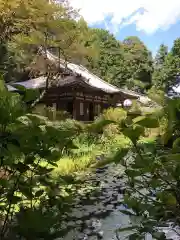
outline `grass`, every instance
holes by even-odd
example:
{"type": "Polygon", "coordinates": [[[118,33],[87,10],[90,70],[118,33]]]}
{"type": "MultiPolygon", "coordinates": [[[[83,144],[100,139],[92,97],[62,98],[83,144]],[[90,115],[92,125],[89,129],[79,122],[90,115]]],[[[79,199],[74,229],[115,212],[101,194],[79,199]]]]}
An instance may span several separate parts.
{"type": "Polygon", "coordinates": [[[82,172],[88,169],[93,162],[94,160],[90,154],[86,155],[84,155],[80,157],[76,158],[72,158],[71,156],[65,156],[58,161],[57,163],[58,167],[54,169],[53,175],[57,176],[58,175],[71,175],[77,173],[82,172]]]}
{"type": "MultiPolygon", "coordinates": [[[[79,148],[74,151],[70,154],[65,156],[58,161],[57,163],[58,167],[54,169],[53,174],[53,176],[57,177],[60,176],[66,176],[73,175],[77,176],[91,170],[93,168],[99,167],[105,165],[114,161],[114,156],[116,156],[117,152],[128,148],[132,145],[131,144],[130,140],[123,135],[122,134],[118,134],[111,138],[104,138],[102,137],[98,142],[87,145],[85,144],[79,145],[79,148]],[[96,157],[101,155],[104,155],[104,159],[100,161],[97,161],[96,157]]],[[[139,141],[139,143],[148,143],[153,142],[156,138],[156,136],[150,136],[146,137],[142,137],[139,141]]]]}
{"type": "Polygon", "coordinates": [[[53,174],[53,176],[57,177],[59,176],[78,175],[81,173],[86,172],[97,166],[99,166],[99,161],[97,161],[97,156],[103,155],[105,159],[101,161],[102,165],[107,163],[106,162],[111,158],[113,162],[113,157],[117,151],[124,148],[128,148],[130,145],[130,140],[122,135],[116,135],[112,138],[101,137],[98,141],[96,139],[94,143],[88,144],[79,144],[79,148],[72,151],[70,154],[63,157],[57,162],[58,167],[54,169],[53,174]]]}

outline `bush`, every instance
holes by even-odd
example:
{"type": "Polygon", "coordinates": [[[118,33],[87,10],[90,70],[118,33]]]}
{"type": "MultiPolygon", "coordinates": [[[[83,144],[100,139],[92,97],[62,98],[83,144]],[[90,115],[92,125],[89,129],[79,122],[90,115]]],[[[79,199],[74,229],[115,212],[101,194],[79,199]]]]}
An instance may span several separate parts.
{"type": "Polygon", "coordinates": [[[49,120],[54,121],[59,121],[69,119],[71,118],[71,116],[68,112],[64,111],[57,111],[53,108],[51,107],[47,107],[43,104],[38,104],[38,105],[34,107],[33,112],[33,113],[43,116],[48,117],[49,120]]]}
{"type": "Polygon", "coordinates": [[[62,156],[63,151],[67,149],[73,148],[73,139],[83,128],[82,124],[72,120],[57,122],[51,122],[46,118],[35,114],[31,114],[26,111],[27,107],[18,94],[14,94],[4,90],[0,92],[0,176],[0,216],[1,220],[0,225],[0,239],[5,240],[8,232],[14,236],[10,239],[16,239],[16,235],[19,235],[18,239],[35,239],[40,232],[42,240],[46,235],[48,239],[52,239],[50,228],[52,225],[50,217],[46,222],[49,224],[46,227],[40,212],[45,214],[44,210],[41,212],[40,206],[47,209],[61,203],[58,193],[61,192],[60,185],[56,185],[51,176],[51,173],[57,165],[56,163],[62,156]],[[16,218],[20,214],[21,218],[16,218]],[[37,222],[41,222],[38,226],[37,222]]]}
{"type": "Polygon", "coordinates": [[[127,115],[126,111],[121,108],[110,108],[106,110],[105,110],[102,115],[103,118],[107,120],[111,120],[116,122],[120,122],[125,119],[127,115]]]}
{"type": "Polygon", "coordinates": [[[157,87],[152,87],[148,92],[148,97],[154,101],[158,104],[160,104],[162,107],[165,103],[165,94],[162,90],[155,88],[157,87]]]}
{"type": "MultiPolygon", "coordinates": [[[[125,120],[127,115],[126,111],[121,108],[110,108],[106,110],[105,110],[99,118],[99,119],[110,120],[114,121],[115,123],[119,123],[119,124],[124,120],[125,120]]],[[[104,136],[108,137],[112,137],[114,135],[119,133],[119,130],[117,125],[115,124],[110,124],[104,127],[104,136]]]]}

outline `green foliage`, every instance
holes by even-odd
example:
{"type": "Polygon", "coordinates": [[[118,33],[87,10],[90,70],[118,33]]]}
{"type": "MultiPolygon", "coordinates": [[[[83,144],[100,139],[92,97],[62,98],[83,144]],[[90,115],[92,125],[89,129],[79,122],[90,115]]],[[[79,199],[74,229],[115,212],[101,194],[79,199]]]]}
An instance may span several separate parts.
{"type": "Polygon", "coordinates": [[[165,92],[160,89],[159,89],[155,86],[153,86],[150,90],[149,88],[148,94],[147,92],[149,98],[156,102],[159,106],[164,106],[166,100],[165,99],[165,92]]]}
{"type": "Polygon", "coordinates": [[[0,1],[1,12],[0,17],[2,23],[0,27],[1,33],[0,51],[1,55],[0,70],[6,81],[10,81],[25,80],[29,78],[29,74],[32,76],[42,74],[39,67],[34,64],[38,47],[41,46],[48,48],[63,59],[82,64],[86,66],[104,80],[121,87],[145,93],[152,85],[158,88],[167,90],[176,82],[176,78],[179,71],[179,39],[176,39],[170,53],[165,45],[161,44],[153,63],[152,56],[143,42],[138,38],[134,36],[130,36],[126,38],[121,42],[117,40],[114,36],[107,31],[101,29],[89,28],[83,17],[75,22],[74,17],[79,17],[78,13],[68,4],[49,2],[45,0],[35,1],[27,1],[23,3],[19,0],[11,0],[5,5],[4,1],[0,1]]]}
{"type": "MultiPolygon", "coordinates": [[[[130,120],[122,127],[121,125],[121,131],[133,142],[132,154],[130,158],[126,157],[121,162],[125,169],[126,191],[124,198],[124,202],[128,207],[127,211],[122,212],[130,216],[134,216],[138,217],[138,225],[130,225],[127,229],[133,229],[133,233],[128,236],[133,239],[143,239],[148,231],[155,239],[166,239],[165,234],[161,232],[164,226],[169,226],[170,223],[173,231],[174,228],[179,225],[179,203],[180,199],[179,188],[179,179],[180,169],[179,160],[180,158],[179,131],[175,132],[179,127],[179,119],[177,114],[179,113],[179,100],[169,100],[163,108],[164,113],[160,113],[168,119],[167,129],[165,133],[166,137],[168,134],[168,140],[172,138],[172,134],[176,134],[176,140],[172,140],[173,144],[169,146],[169,149],[165,149],[163,145],[159,141],[148,143],[147,144],[138,141],[143,134],[145,128],[157,128],[159,122],[158,118],[160,115],[149,114],[144,116],[139,116],[130,120]]],[[[120,231],[127,230],[126,228],[120,231]]]]}
{"type": "Polygon", "coordinates": [[[163,65],[165,61],[166,57],[168,53],[168,47],[163,44],[161,44],[157,53],[155,57],[155,60],[156,68],[160,69],[163,65]]]}
{"type": "Polygon", "coordinates": [[[131,79],[134,80],[138,79],[140,81],[147,84],[151,84],[152,61],[152,57],[150,52],[149,52],[144,44],[136,37],[132,37],[127,37],[123,42],[124,46],[125,58],[127,62],[126,64],[128,69],[127,70],[127,74],[129,74],[128,79],[131,80],[131,79]]]}
{"type": "Polygon", "coordinates": [[[40,46],[47,48],[51,48],[59,57],[59,49],[60,51],[60,57],[66,60],[69,59],[73,61],[82,61],[88,56],[94,56],[93,46],[87,47],[83,45],[83,40],[88,39],[89,35],[87,24],[81,18],[78,22],[73,19],[79,15],[69,4],[64,5],[62,1],[60,4],[53,1],[42,0],[38,1],[29,1],[23,2],[19,0],[11,0],[9,1],[0,1],[0,6],[1,10],[0,17],[1,22],[0,27],[1,32],[0,43],[1,62],[0,63],[0,71],[3,75],[6,81],[28,80],[30,74],[31,77],[38,74],[41,74],[39,66],[34,67],[34,59],[36,59],[36,55],[40,46]]]}
{"type": "Polygon", "coordinates": [[[120,123],[121,121],[125,120],[125,119],[127,115],[126,111],[121,108],[110,108],[106,110],[105,110],[101,116],[99,117],[102,118],[109,120],[113,120],[112,121],[120,123]]]}
{"type": "Polygon", "coordinates": [[[180,58],[179,60],[180,54],[179,56],[180,43],[179,38],[175,40],[172,48],[168,53],[167,48],[167,47],[163,45],[161,45],[159,50],[155,59],[155,69],[153,75],[153,82],[155,86],[166,91],[167,91],[172,88],[173,85],[177,83],[177,77],[179,73],[180,67],[179,62],[180,58]]]}
{"type": "MultiPolygon", "coordinates": [[[[62,156],[63,152],[76,147],[73,143],[73,139],[78,132],[82,130],[82,126],[78,123],[70,121],[65,124],[60,122],[52,123],[47,118],[26,112],[26,106],[19,95],[10,93],[5,89],[0,91],[0,113],[1,115],[0,124],[0,189],[1,193],[0,198],[0,210],[1,222],[0,233],[1,239],[6,239],[7,232],[13,234],[13,240],[18,232],[19,236],[29,239],[36,235],[38,231],[43,231],[43,234],[50,234],[50,225],[46,226],[44,221],[41,227],[33,223],[44,220],[40,207],[43,202],[44,209],[50,202],[54,201],[53,207],[56,201],[59,201],[58,194],[54,196],[55,191],[60,193],[60,186],[57,187],[51,176],[52,172],[57,165],[56,163],[62,156]],[[14,220],[21,227],[14,229],[14,220]],[[20,212],[21,218],[17,218],[16,212],[20,212]],[[27,227],[31,229],[31,233],[26,232],[27,227]]],[[[51,218],[47,218],[49,225],[51,218]]]]}
{"type": "Polygon", "coordinates": [[[94,58],[88,58],[89,64],[85,65],[92,69],[92,71],[103,79],[107,81],[120,87],[125,87],[136,90],[142,90],[148,87],[151,82],[152,63],[152,59],[151,55],[143,43],[136,37],[130,37],[126,38],[123,42],[117,41],[114,36],[109,33],[108,31],[100,29],[91,29],[90,32],[92,36],[87,42],[86,40],[86,45],[90,46],[92,44],[96,45],[97,51],[97,56],[94,58]]]}

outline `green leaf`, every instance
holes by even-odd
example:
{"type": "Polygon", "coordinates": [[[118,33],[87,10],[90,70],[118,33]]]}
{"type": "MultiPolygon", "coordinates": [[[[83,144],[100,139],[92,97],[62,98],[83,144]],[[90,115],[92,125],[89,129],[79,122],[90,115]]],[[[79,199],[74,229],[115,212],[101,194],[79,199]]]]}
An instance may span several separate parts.
{"type": "Polygon", "coordinates": [[[20,162],[17,164],[13,166],[21,173],[24,173],[29,170],[29,166],[24,164],[20,162]]]}
{"type": "Polygon", "coordinates": [[[125,169],[125,174],[126,172],[127,176],[132,177],[136,177],[141,175],[141,173],[139,171],[130,169],[127,169],[126,171],[125,169]]]}
{"type": "Polygon", "coordinates": [[[103,119],[104,120],[100,120],[96,121],[90,125],[89,124],[89,128],[90,132],[95,132],[97,133],[102,132],[104,127],[110,124],[115,123],[113,124],[117,123],[115,121],[103,119]]]}
{"type": "Polygon", "coordinates": [[[113,162],[118,163],[122,162],[124,157],[126,156],[129,150],[127,147],[127,149],[125,148],[123,149],[121,149],[116,152],[114,157],[113,158],[113,162]]]}
{"type": "Polygon", "coordinates": [[[134,123],[134,124],[139,122],[140,121],[144,120],[145,118],[145,116],[139,116],[135,118],[131,121],[134,123]]]}
{"type": "Polygon", "coordinates": [[[177,203],[176,198],[172,195],[169,194],[166,201],[166,204],[172,206],[174,205],[174,207],[177,203]]]}
{"type": "Polygon", "coordinates": [[[43,195],[44,191],[45,190],[40,190],[35,193],[35,197],[39,197],[43,195]]]}
{"type": "Polygon", "coordinates": [[[152,233],[152,237],[158,240],[166,240],[167,239],[165,235],[165,233],[161,232],[155,232],[157,233],[152,233]]]}
{"type": "Polygon", "coordinates": [[[51,161],[51,162],[48,163],[55,167],[58,167],[58,164],[51,161]]]}
{"type": "Polygon", "coordinates": [[[32,190],[29,186],[23,185],[25,186],[20,185],[19,188],[20,192],[30,200],[34,197],[33,196],[32,190]]]}
{"type": "Polygon", "coordinates": [[[9,202],[13,203],[11,204],[16,204],[22,200],[20,197],[16,196],[8,196],[7,198],[9,202]]]}
{"type": "Polygon", "coordinates": [[[37,173],[41,175],[47,174],[53,171],[55,169],[53,168],[49,168],[38,166],[36,170],[37,173]]]}
{"type": "Polygon", "coordinates": [[[169,154],[165,156],[162,157],[165,157],[170,160],[180,161],[180,153],[175,153],[173,154],[169,154]]]}
{"type": "Polygon", "coordinates": [[[147,128],[155,128],[159,127],[159,123],[157,119],[156,118],[144,116],[145,117],[138,117],[134,119],[133,118],[133,123],[136,124],[138,123],[140,125],[147,128]]]}
{"type": "Polygon", "coordinates": [[[177,138],[173,143],[173,148],[175,149],[176,148],[180,148],[180,138],[177,138]]]}
{"type": "Polygon", "coordinates": [[[7,179],[0,178],[0,186],[3,186],[1,187],[6,188],[8,186],[9,182],[7,179]]]}
{"type": "Polygon", "coordinates": [[[133,143],[135,143],[139,140],[140,136],[144,134],[144,127],[138,125],[134,125],[133,127],[126,128],[122,131],[124,135],[128,137],[133,143]]]}
{"type": "Polygon", "coordinates": [[[36,89],[26,89],[24,99],[22,99],[26,102],[31,102],[35,100],[39,97],[40,94],[38,90],[36,89]]]}

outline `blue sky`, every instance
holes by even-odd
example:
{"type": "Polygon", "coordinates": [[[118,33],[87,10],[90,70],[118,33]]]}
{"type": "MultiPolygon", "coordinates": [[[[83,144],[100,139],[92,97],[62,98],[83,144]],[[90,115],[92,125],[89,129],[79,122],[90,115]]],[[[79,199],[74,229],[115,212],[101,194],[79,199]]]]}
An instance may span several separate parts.
{"type": "Polygon", "coordinates": [[[138,36],[154,54],[157,50],[160,44],[163,43],[167,45],[171,48],[174,40],[180,36],[180,0],[165,0],[120,0],[69,0],[73,7],[79,9],[80,14],[81,14],[90,26],[98,27],[107,29],[115,35],[117,39],[122,40],[128,36],[138,36]]]}
{"type": "MultiPolygon", "coordinates": [[[[149,50],[151,50],[154,56],[156,54],[157,50],[162,43],[168,46],[170,50],[171,46],[172,48],[173,42],[176,38],[180,37],[180,20],[176,23],[171,25],[167,30],[163,30],[159,29],[155,32],[151,34],[147,34],[146,32],[142,30],[138,31],[135,24],[131,24],[124,27],[113,33],[117,39],[122,40],[128,36],[137,36],[145,43],[149,50]]],[[[106,24],[102,23],[99,23],[91,25],[93,27],[102,28],[106,29],[106,24]]]]}

